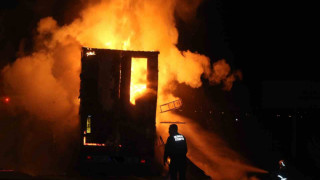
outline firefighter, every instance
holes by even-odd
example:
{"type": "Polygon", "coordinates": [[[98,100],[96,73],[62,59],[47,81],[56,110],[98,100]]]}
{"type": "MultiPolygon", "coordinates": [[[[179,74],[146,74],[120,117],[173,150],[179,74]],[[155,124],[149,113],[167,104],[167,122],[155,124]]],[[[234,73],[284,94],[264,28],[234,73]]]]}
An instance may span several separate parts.
{"type": "Polygon", "coordinates": [[[280,160],[279,163],[279,168],[277,176],[280,180],[287,180],[287,174],[288,176],[287,169],[286,165],[284,161],[285,160],[280,160]]]}
{"type": "Polygon", "coordinates": [[[187,145],[186,140],[184,136],[178,133],[178,126],[175,124],[171,124],[169,128],[169,132],[170,136],[168,137],[167,142],[165,146],[164,159],[164,165],[166,165],[168,157],[170,158],[169,170],[170,178],[172,180],[177,180],[178,175],[179,173],[179,178],[180,180],[184,180],[185,179],[186,169],[186,164],[187,160],[186,156],[187,150],[187,145]]]}

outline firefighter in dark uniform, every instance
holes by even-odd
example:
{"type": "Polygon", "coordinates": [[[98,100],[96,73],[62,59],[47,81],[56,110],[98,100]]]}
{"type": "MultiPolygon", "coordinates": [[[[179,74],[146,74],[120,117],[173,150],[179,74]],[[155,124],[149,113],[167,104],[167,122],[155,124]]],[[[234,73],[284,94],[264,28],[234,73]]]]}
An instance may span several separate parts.
{"type": "Polygon", "coordinates": [[[164,166],[167,162],[167,159],[169,156],[170,160],[169,168],[170,178],[172,180],[177,180],[177,179],[179,173],[179,179],[182,180],[186,179],[185,175],[186,173],[186,166],[187,160],[186,156],[187,152],[187,145],[186,140],[184,136],[178,133],[178,126],[175,124],[171,124],[169,128],[169,132],[170,136],[168,137],[167,142],[165,146],[164,159],[164,166]]]}
{"type": "Polygon", "coordinates": [[[284,161],[285,160],[280,160],[279,163],[279,168],[277,176],[280,180],[287,180],[287,178],[288,174],[286,165],[284,161]]]}

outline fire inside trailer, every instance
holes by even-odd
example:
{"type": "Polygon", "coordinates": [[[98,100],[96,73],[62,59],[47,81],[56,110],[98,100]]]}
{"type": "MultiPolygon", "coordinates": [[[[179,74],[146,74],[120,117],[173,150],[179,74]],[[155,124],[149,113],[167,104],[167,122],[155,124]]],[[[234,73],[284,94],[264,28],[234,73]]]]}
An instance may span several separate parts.
{"type": "Polygon", "coordinates": [[[80,115],[82,144],[81,152],[83,161],[88,162],[121,163],[125,164],[130,163],[147,163],[154,160],[154,144],[156,136],[156,111],[158,84],[158,51],[130,51],[90,48],[82,47],[81,65],[82,64],[80,77],[81,81],[80,88],[80,115]]]}

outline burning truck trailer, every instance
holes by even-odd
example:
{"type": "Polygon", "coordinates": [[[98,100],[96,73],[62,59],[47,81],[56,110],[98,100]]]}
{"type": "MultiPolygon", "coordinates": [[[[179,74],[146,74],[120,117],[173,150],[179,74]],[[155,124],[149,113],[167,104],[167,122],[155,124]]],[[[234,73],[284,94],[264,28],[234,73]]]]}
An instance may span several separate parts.
{"type": "Polygon", "coordinates": [[[83,47],[81,58],[81,72],[80,77],[81,81],[80,88],[80,121],[82,144],[81,142],[80,164],[82,172],[114,174],[119,172],[123,173],[128,170],[136,171],[154,166],[154,144],[156,137],[156,113],[158,82],[158,51],[131,51],[89,48],[83,47]]]}

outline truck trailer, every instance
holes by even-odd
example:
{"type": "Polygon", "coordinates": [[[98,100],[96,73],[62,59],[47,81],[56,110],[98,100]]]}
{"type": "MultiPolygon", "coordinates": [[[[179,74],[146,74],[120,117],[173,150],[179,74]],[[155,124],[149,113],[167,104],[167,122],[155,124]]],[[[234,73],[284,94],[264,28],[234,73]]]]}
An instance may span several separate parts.
{"type": "Polygon", "coordinates": [[[80,118],[80,133],[82,141],[80,154],[81,166],[90,171],[106,171],[106,173],[121,171],[124,169],[133,169],[139,167],[153,166],[154,160],[154,151],[156,135],[156,117],[158,82],[158,51],[134,51],[120,50],[102,49],[83,47],[81,56],[80,93],[80,108],[79,112],[80,118]]]}

